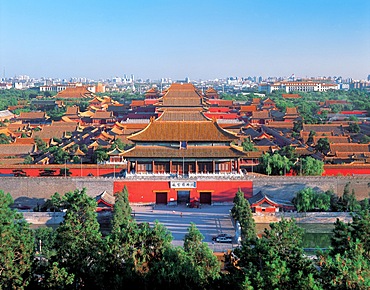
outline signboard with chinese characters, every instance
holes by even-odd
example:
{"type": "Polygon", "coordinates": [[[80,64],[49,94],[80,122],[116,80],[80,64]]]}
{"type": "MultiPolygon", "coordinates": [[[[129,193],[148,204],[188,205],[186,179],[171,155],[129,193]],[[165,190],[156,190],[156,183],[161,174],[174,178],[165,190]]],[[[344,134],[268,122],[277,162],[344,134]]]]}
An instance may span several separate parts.
{"type": "Polygon", "coordinates": [[[189,188],[196,188],[196,181],[171,181],[170,184],[170,188],[174,188],[175,189],[180,188],[178,189],[189,188]]]}

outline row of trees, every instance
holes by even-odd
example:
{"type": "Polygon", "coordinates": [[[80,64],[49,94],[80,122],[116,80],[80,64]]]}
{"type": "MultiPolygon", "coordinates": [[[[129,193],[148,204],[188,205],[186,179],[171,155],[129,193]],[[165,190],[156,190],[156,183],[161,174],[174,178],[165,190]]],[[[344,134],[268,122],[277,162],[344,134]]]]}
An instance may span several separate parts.
{"type": "Polygon", "coordinates": [[[279,222],[270,224],[270,229],[266,229],[260,238],[256,238],[254,225],[248,202],[244,198],[244,194],[239,190],[234,200],[234,206],[232,210],[232,216],[241,222],[242,230],[245,234],[241,247],[237,248],[233,253],[234,263],[230,269],[229,284],[232,289],[313,289],[317,290],[324,289],[370,289],[370,216],[368,199],[364,204],[363,209],[358,211],[353,218],[353,222],[347,224],[337,220],[331,240],[331,248],[327,251],[318,250],[314,259],[305,255],[302,245],[303,229],[299,228],[294,220],[287,220],[283,219],[279,222]],[[243,230],[243,226],[248,228],[243,230]]]}
{"type": "Polygon", "coordinates": [[[349,102],[345,104],[338,104],[330,105],[330,109],[335,113],[344,110],[367,110],[370,114],[370,106],[368,102],[369,93],[363,90],[352,90],[348,91],[336,90],[335,91],[321,92],[296,92],[303,97],[302,98],[294,99],[285,99],[281,95],[287,92],[283,91],[275,91],[268,96],[275,101],[277,108],[283,111],[288,107],[297,107],[305,123],[314,123],[319,124],[325,122],[325,115],[321,115],[317,114],[320,108],[318,103],[328,100],[344,100],[349,102]]]}
{"type": "Polygon", "coordinates": [[[172,236],[164,226],[157,222],[151,227],[146,223],[138,224],[131,216],[131,210],[129,206],[127,189],[117,195],[110,233],[103,237],[100,231],[97,219],[95,200],[87,196],[85,190],[70,192],[63,197],[55,194],[52,199],[52,206],[65,209],[66,213],[63,223],[55,230],[51,228],[40,228],[33,232],[19,214],[8,207],[12,204],[11,196],[0,191],[0,285],[0,289],[139,289],[169,289],[175,287],[182,289],[205,289],[210,285],[220,283],[221,274],[219,262],[206,243],[202,243],[203,237],[194,224],[190,226],[184,240],[184,247],[175,247],[171,244],[172,236]]]}
{"type": "Polygon", "coordinates": [[[331,190],[324,192],[317,192],[311,188],[306,188],[301,190],[297,192],[293,202],[298,212],[321,211],[347,212],[356,212],[367,206],[366,204],[366,200],[361,203],[356,199],[354,188],[350,194],[350,183],[347,183],[344,188],[343,195],[339,197],[331,190]]]}
{"type": "Polygon", "coordinates": [[[306,256],[302,247],[303,230],[297,226],[294,220],[284,220],[271,224],[258,239],[249,206],[240,190],[236,195],[232,215],[241,223],[243,231],[243,242],[231,255],[226,255],[227,272],[221,272],[219,263],[206,243],[202,242],[202,236],[193,223],[184,237],[184,247],[175,247],[171,244],[172,236],[165,227],[157,222],[151,227],[147,223],[139,224],[131,217],[127,190],[118,193],[109,234],[102,237],[96,217],[96,202],[87,196],[84,190],[67,193],[63,198],[57,195],[53,197],[53,206],[66,209],[65,221],[55,230],[48,228],[39,229],[33,232],[18,213],[8,208],[12,203],[10,196],[0,191],[0,289],[171,289],[176,288],[183,289],[282,289],[370,289],[370,219],[369,206],[355,215],[352,223],[336,222],[330,250],[317,252],[316,258],[311,259],[306,256]]]}
{"type": "Polygon", "coordinates": [[[321,161],[313,158],[309,156],[302,158],[291,159],[285,156],[278,152],[273,153],[264,153],[260,159],[260,161],[257,170],[261,173],[269,175],[285,175],[292,170],[299,175],[310,175],[308,176],[317,175],[321,176],[324,171],[324,163],[321,161]]]}
{"type": "MultiPolygon", "coordinates": [[[[324,171],[324,163],[321,161],[313,158],[309,156],[305,157],[299,157],[294,147],[292,146],[283,146],[280,150],[273,152],[267,152],[263,154],[259,160],[259,164],[256,170],[261,173],[269,175],[285,175],[291,171],[291,170],[300,175],[321,175],[324,171]]],[[[249,152],[253,151],[257,151],[253,143],[248,139],[244,139],[242,143],[243,151],[249,152]]],[[[317,150],[320,151],[322,147],[318,147],[317,150]]],[[[321,139],[318,141],[324,140],[323,142],[328,139],[321,139]]],[[[329,146],[329,143],[326,144],[329,146]]]]}

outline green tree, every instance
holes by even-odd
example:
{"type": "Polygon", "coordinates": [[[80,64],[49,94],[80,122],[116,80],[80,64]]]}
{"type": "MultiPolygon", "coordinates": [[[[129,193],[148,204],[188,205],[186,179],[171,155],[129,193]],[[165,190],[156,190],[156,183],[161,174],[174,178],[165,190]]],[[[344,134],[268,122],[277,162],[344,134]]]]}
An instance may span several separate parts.
{"type": "Polygon", "coordinates": [[[301,133],[300,132],[303,128],[303,122],[300,120],[299,120],[293,123],[293,131],[297,133],[301,133]]]}
{"type": "Polygon", "coordinates": [[[12,139],[10,139],[12,138],[3,133],[0,133],[0,144],[10,144],[12,139]]]}
{"type": "Polygon", "coordinates": [[[254,143],[249,139],[245,138],[242,143],[243,151],[248,152],[253,151],[257,151],[257,148],[255,148],[254,143]]]}
{"type": "Polygon", "coordinates": [[[37,150],[44,152],[46,152],[47,148],[47,144],[38,136],[37,136],[34,138],[35,142],[36,146],[37,144],[37,150]]]}
{"type": "Polygon", "coordinates": [[[352,133],[359,133],[361,130],[360,125],[359,127],[358,123],[350,123],[348,129],[349,132],[352,133]]]}
{"type": "Polygon", "coordinates": [[[350,225],[351,236],[353,241],[359,240],[361,243],[364,251],[364,255],[370,262],[370,213],[369,209],[365,209],[367,210],[362,210],[354,214],[352,223],[350,225]]]}
{"type": "Polygon", "coordinates": [[[357,200],[356,198],[355,191],[353,188],[350,197],[349,195],[348,204],[348,211],[352,212],[359,211],[361,209],[361,205],[360,204],[357,200]]]}
{"type": "Polygon", "coordinates": [[[292,164],[292,163],[286,156],[282,156],[277,152],[276,152],[271,155],[268,153],[263,154],[260,160],[259,168],[260,172],[270,175],[270,174],[275,175],[283,175],[290,171],[292,164]]]}
{"type": "Polygon", "coordinates": [[[320,138],[315,146],[315,149],[320,152],[325,154],[330,151],[330,144],[328,140],[328,138],[320,138]]]}
{"type": "Polygon", "coordinates": [[[297,192],[296,195],[293,200],[293,204],[294,204],[298,212],[306,212],[311,210],[312,208],[312,203],[314,192],[312,188],[306,188],[297,192]]]}
{"type": "Polygon", "coordinates": [[[186,254],[186,266],[184,270],[188,269],[187,270],[187,280],[186,282],[189,288],[187,289],[204,289],[214,280],[219,278],[220,274],[220,266],[218,261],[216,257],[206,243],[203,242],[204,237],[203,236],[196,227],[194,223],[191,223],[190,227],[188,228],[188,232],[185,236],[184,241],[184,251],[186,254]]]}
{"type": "Polygon", "coordinates": [[[65,268],[68,274],[74,274],[73,287],[79,289],[84,287],[88,288],[92,288],[96,281],[97,274],[99,271],[98,262],[101,252],[102,241],[96,214],[96,201],[87,195],[85,189],[81,191],[78,190],[66,193],[63,199],[66,212],[65,218],[62,224],[57,228],[56,241],[56,247],[57,255],[55,260],[61,268],[65,268]]]}
{"type": "Polygon", "coordinates": [[[131,214],[132,210],[129,203],[128,195],[128,191],[126,186],[124,186],[124,189],[116,194],[116,201],[114,206],[112,222],[112,228],[114,232],[119,231],[122,229],[124,229],[128,222],[131,218],[131,214]]]}
{"type": "Polygon", "coordinates": [[[96,163],[100,163],[105,161],[109,159],[109,155],[107,153],[105,149],[99,148],[98,149],[94,151],[93,156],[93,162],[96,163]]]}
{"type": "Polygon", "coordinates": [[[313,138],[316,134],[316,132],[311,130],[310,132],[306,143],[308,144],[312,144],[313,142],[313,138]]]}
{"type": "Polygon", "coordinates": [[[59,176],[70,176],[72,174],[69,168],[60,168],[59,176]]]}
{"type": "Polygon", "coordinates": [[[313,175],[317,175],[321,176],[324,171],[324,163],[320,160],[315,159],[309,156],[308,157],[300,159],[300,161],[298,165],[300,168],[299,167],[300,172],[304,175],[312,176],[313,175]]]}
{"type": "Polygon", "coordinates": [[[347,224],[337,219],[335,223],[334,224],[333,234],[331,238],[331,245],[332,247],[330,251],[332,256],[334,256],[337,254],[344,254],[349,248],[349,243],[351,240],[351,235],[350,228],[349,224],[347,224]]]}
{"type": "Polygon", "coordinates": [[[370,283],[370,214],[368,208],[354,214],[352,222],[347,224],[337,220],[335,226],[331,243],[332,248],[327,253],[319,252],[317,262],[320,269],[320,278],[325,289],[369,289],[370,283]]]}
{"type": "Polygon", "coordinates": [[[52,154],[53,158],[53,163],[58,164],[62,164],[66,163],[66,161],[70,159],[69,153],[61,148],[62,147],[57,146],[53,146],[49,148],[49,152],[52,154]]]}
{"type": "Polygon", "coordinates": [[[339,198],[338,203],[338,207],[339,211],[349,211],[350,195],[350,182],[347,182],[345,186],[343,191],[343,195],[339,198]]]}
{"type": "Polygon", "coordinates": [[[315,280],[316,270],[311,262],[304,254],[302,246],[302,240],[303,230],[297,226],[294,220],[287,220],[283,219],[279,222],[270,224],[271,229],[265,231],[261,238],[256,240],[254,244],[244,243],[241,249],[234,250],[239,258],[238,265],[244,274],[244,278],[242,282],[247,289],[320,289],[319,283],[315,280]]]}
{"type": "Polygon", "coordinates": [[[330,203],[331,197],[329,194],[325,193],[318,193],[316,192],[313,197],[313,206],[315,210],[322,211],[328,211],[330,208],[330,203]]]}
{"type": "Polygon", "coordinates": [[[294,162],[297,160],[298,154],[296,152],[296,148],[290,145],[289,146],[285,146],[278,151],[278,153],[282,156],[284,156],[289,159],[289,161],[293,163],[294,162]]]}
{"type": "Polygon", "coordinates": [[[33,269],[33,279],[28,287],[31,289],[67,289],[73,284],[74,274],[69,274],[65,268],[61,268],[57,262],[48,263],[55,258],[57,252],[56,249],[56,231],[52,228],[46,227],[42,227],[34,230],[35,241],[35,245],[37,257],[34,261],[32,269],[33,269]]]}
{"type": "Polygon", "coordinates": [[[102,289],[135,289],[134,287],[130,287],[130,285],[135,285],[139,289],[143,288],[145,284],[144,278],[139,270],[142,266],[142,262],[139,259],[141,252],[141,246],[140,239],[141,231],[136,221],[130,219],[126,222],[123,222],[122,227],[114,227],[111,232],[103,241],[102,255],[100,261],[100,279],[101,283],[98,286],[102,289]]]}
{"type": "Polygon", "coordinates": [[[26,164],[33,164],[33,158],[29,155],[28,154],[25,158],[23,163],[26,164]]]}
{"type": "Polygon", "coordinates": [[[361,144],[365,144],[370,143],[370,136],[366,135],[363,135],[360,141],[361,144]]]}
{"type": "Polygon", "coordinates": [[[342,254],[338,253],[334,256],[326,253],[319,254],[318,263],[320,270],[320,278],[324,289],[354,289],[365,290],[370,288],[370,264],[369,260],[365,255],[363,246],[360,241],[349,241],[349,248],[342,254]]]}
{"type": "Polygon", "coordinates": [[[51,266],[52,267],[47,268],[47,269],[44,276],[44,280],[41,284],[37,285],[39,287],[37,288],[50,289],[70,289],[74,282],[75,276],[73,273],[71,274],[67,272],[66,268],[61,268],[57,262],[53,262],[51,266]]]}
{"type": "Polygon", "coordinates": [[[112,150],[116,148],[120,149],[121,150],[125,150],[128,146],[129,148],[129,145],[124,143],[121,139],[116,139],[115,141],[114,139],[113,145],[112,143],[111,150],[112,150]]]}
{"type": "Polygon", "coordinates": [[[317,211],[326,211],[330,209],[330,206],[331,194],[327,192],[321,193],[316,192],[311,188],[306,188],[297,192],[296,195],[293,200],[293,204],[294,204],[298,212],[317,211]]]}
{"type": "Polygon", "coordinates": [[[325,193],[330,196],[330,207],[331,211],[335,212],[339,211],[339,204],[338,206],[339,197],[334,193],[332,189],[328,190],[325,193]]]}
{"type": "Polygon", "coordinates": [[[38,251],[40,255],[41,253],[44,257],[49,258],[54,255],[56,254],[55,249],[56,236],[56,232],[53,228],[49,227],[41,227],[34,230],[35,247],[38,251]]]}
{"type": "Polygon", "coordinates": [[[10,195],[11,194],[4,194],[4,192],[0,190],[0,289],[23,289],[29,283],[32,263],[33,259],[33,249],[34,241],[32,233],[28,225],[20,214],[9,208],[14,203],[10,195]]]}
{"type": "Polygon", "coordinates": [[[231,213],[233,218],[240,223],[241,229],[241,234],[244,240],[256,239],[256,228],[249,202],[244,196],[244,193],[239,189],[234,198],[233,202],[234,204],[232,210],[231,208],[231,213]]]}

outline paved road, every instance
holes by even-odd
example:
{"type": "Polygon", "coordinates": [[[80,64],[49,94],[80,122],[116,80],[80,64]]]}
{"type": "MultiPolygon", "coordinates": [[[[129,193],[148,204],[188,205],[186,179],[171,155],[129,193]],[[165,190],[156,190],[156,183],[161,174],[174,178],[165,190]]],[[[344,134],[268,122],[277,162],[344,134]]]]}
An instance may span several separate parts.
{"type": "Polygon", "coordinates": [[[151,225],[156,220],[165,225],[168,230],[172,233],[174,239],[173,244],[177,246],[182,246],[183,244],[184,237],[191,222],[195,223],[197,227],[204,236],[204,242],[208,243],[211,249],[217,252],[222,252],[228,249],[231,249],[238,245],[229,243],[225,244],[215,243],[212,242],[212,237],[220,233],[226,233],[234,236],[235,234],[230,215],[231,206],[207,206],[203,205],[201,209],[195,208],[188,208],[182,205],[174,206],[156,205],[155,207],[151,206],[132,206],[133,213],[135,213],[135,219],[139,222],[149,222],[151,225]]]}

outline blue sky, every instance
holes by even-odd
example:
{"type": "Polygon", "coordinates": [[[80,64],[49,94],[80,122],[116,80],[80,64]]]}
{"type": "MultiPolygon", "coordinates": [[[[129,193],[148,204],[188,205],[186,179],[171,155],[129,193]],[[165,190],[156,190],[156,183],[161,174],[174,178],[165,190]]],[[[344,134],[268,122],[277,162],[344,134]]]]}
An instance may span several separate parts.
{"type": "Polygon", "coordinates": [[[200,79],[223,78],[229,76],[289,76],[293,73],[297,76],[340,76],[364,79],[370,72],[370,1],[366,0],[275,0],[190,0],[186,1],[166,0],[125,0],[119,1],[71,0],[1,0],[0,5],[0,59],[1,77],[4,69],[7,77],[22,74],[38,77],[78,77],[83,76],[96,79],[133,74],[137,77],[157,79],[162,77],[200,79]]]}

